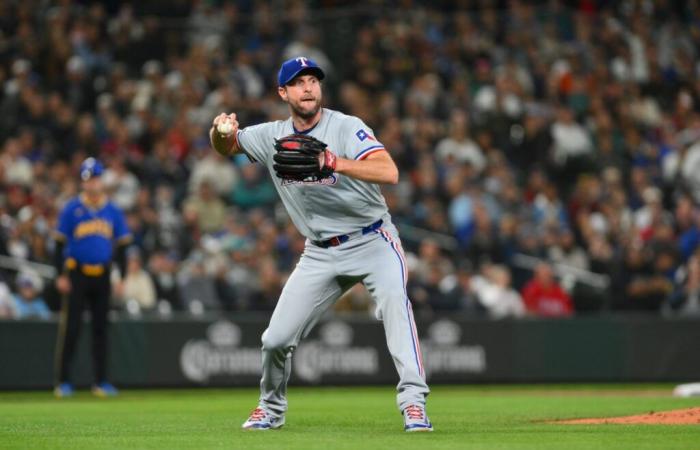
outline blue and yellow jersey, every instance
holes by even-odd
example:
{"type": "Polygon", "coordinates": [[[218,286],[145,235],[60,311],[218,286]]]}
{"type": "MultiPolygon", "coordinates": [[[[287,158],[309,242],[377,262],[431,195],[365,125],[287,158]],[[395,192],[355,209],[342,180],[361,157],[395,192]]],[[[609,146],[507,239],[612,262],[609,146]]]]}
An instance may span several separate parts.
{"type": "Polygon", "coordinates": [[[72,259],[81,264],[107,264],[112,260],[113,243],[126,243],[131,240],[131,235],[128,229],[124,215],[116,205],[106,199],[98,205],[89,205],[83,196],[79,196],[72,199],[65,205],[60,215],[57,228],[57,238],[65,241],[65,250],[64,257],[72,259]]]}

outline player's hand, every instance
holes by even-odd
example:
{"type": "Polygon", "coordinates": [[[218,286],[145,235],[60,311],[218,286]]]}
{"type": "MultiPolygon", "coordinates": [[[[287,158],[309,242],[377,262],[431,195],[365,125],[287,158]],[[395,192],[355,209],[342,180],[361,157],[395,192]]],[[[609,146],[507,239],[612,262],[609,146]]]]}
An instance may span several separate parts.
{"type": "Polygon", "coordinates": [[[63,295],[67,295],[71,290],[71,284],[70,280],[68,276],[63,274],[56,278],[55,284],[57,289],[59,293],[63,295]]]}
{"type": "Polygon", "coordinates": [[[212,125],[215,129],[220,135],[228,137],[234,134],[238,131],[239,125],[235,113],[228,114],[224,113],[221,113],[213,119],[212,125]]]}
{"type": "Polygon", "coordinates": [[[236,117],[235,113],[229,114],[223,113],[216,116],[213,120],[210,132],[210,138],[212,147],[222,156],[230,156],[240,150],[236,146],[236,135],[239,126],[236,117]]]}

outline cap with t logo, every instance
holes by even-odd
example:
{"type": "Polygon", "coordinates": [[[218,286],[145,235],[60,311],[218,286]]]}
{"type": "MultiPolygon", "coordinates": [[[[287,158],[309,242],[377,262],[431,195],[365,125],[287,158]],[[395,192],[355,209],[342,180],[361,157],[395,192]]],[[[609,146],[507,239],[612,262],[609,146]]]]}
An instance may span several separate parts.
{"type": "Polygon", "coordinates": [[[278,78],[279,86],[284,86],[300,75],[307,73],[315,75],[320,80],[324,79],[325,75],[323,71],[314,60],[304,57],[297,57],[288,60],[283,63],[279,71],[278,78]]]}

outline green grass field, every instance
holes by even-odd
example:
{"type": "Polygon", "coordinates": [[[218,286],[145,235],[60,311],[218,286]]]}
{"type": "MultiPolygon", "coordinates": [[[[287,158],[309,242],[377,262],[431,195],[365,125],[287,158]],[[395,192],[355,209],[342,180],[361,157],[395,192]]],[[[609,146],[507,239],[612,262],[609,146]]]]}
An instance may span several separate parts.
{"type": "Polygon", "coordinates": [[[240,426],[256,403],[257,391],[252,389],[152,390],[123,391],[119,398],[98,400],[86,392],[66,400],[55,400],[49,392],[0,393],[0,449],[208,449],[363,449],[421,450],[444,449],[700,449],[700,426],[624,425],[554,425],[542,422],[549,419],[635,414],[700,405],[700,399],[678,399],[670,396],[671,385],[557,386],[503,386],[435,387],[428,401],[428,411],[435,428],[433,433],[403,433],[401,417],[394,406],[394,390],[390,387],[354,388],[290,388],[290,406],[285,427],[279,430],[261,432],[241,431],[240,426]]]}

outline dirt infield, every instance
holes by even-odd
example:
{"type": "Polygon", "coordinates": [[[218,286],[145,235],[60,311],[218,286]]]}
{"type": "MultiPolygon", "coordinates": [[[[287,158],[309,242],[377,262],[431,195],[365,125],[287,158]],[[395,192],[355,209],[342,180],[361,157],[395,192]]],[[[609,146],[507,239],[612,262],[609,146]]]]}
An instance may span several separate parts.
{"type": "Polygon", "coordinates": [[[630,416],[599,418],[592,418],[568,420],[563,420],[551,422],[557,424],[651,424],[674,425],[686,425],[690,424],[695,425],[700,424],[700,407],[657,412],[653,411],[643,414],[630,416]]]}

